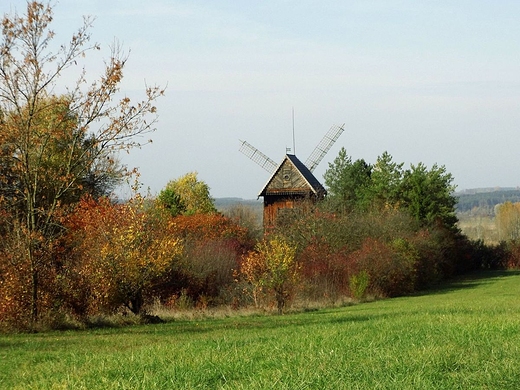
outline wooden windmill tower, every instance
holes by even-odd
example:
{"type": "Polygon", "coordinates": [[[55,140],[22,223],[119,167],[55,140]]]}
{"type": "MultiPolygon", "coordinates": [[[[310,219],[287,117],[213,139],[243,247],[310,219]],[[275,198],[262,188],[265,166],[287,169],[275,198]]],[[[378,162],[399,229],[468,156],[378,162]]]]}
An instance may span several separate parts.
{"type": "Polygon", "coordinates": [[[294,154],[286,154],[282,162],[278,164],[254,147],[245,141],[241,141],[240,151],[271,174],[267,183],[260,192],[258,196],[262,196],[264,200],[263,218],[264,228],[273,226],[278,216],[281,211],[293,208],[298,201],[308,199],[314,201],[323,199],[326,194],[326,190],[312,173],[344,130],[344,124],[340,126],[333,125],[316,147],[304,164],[294,154]]]}

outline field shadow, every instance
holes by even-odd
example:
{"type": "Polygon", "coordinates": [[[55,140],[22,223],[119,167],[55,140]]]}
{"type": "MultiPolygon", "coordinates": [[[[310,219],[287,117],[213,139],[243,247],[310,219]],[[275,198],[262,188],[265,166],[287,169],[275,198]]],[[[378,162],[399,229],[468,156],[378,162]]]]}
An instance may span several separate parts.
{"type": "Polygon", "coordinates": [[[479,286],[490,283],[497,279],[520,275],[520,270],[482,270],[450,279],[426,290],[420,291],[412,295],[415,296],[435,295],[444,294],[460,290],[471,289],[477,288],[479,286]]]}

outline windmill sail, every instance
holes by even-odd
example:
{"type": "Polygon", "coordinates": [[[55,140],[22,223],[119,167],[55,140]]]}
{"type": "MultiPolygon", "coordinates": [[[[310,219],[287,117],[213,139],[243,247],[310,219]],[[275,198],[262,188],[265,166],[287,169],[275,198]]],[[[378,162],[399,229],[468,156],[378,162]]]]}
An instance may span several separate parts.
{"type": "Polygon", "coordinates": [[[248,157],[259,165],[267,171],[272,174],[273,174],[279,165],[274,161],[261,152],[253,146],[245,141],[239,141],[242,143],[239,151],[248,157]]]}
{"type": "Polygon", "coordinates": [[[333,125],[314,150],[306,161],[305,164],[312,173],[318,165],[326,154],[342,133],[344,130],[344,124],[341,126],[333,125]]]}

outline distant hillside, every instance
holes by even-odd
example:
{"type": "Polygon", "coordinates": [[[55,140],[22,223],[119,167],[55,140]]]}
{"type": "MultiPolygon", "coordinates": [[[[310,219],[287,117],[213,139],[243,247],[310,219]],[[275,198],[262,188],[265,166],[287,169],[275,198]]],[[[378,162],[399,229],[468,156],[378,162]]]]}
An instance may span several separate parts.
{"type": "Polygon", "coordinates": [[[520,202],[520,188],[491,188],[487,189],[481,188],[483,189],[476,189],[466,190],[456,193],[455,195],[458,199],[457,212],[461,213],[473,210],[474,208],[478,208],[492,212],[497,204],[503,203],[507,201],[514,202],[520,202]]]}
{"type": "Polygon", "coordinates": [[[215,205],[218,210],[222,212],[234,206],[238,205],[249,206],[253,208],[262,208],[263,204],[263,200],[249,199],[245,199],[234,197],[228,197],[224,198],[215,198],[215,205]]]}
{"type": "MultiPolygon", "coordinates": [[[[492,214],[496,205],[507,201],[514,202],[520,202],[520,188],[498,188],[484,188],[472,189],[456,192],[455,195],[458,199],[457,208],[457,213],[462,213],[470,211],[477,208],[492,214]]],[[[263,205],[262,199],[245,199],[233,197],[215,198],[215,204],[217,209],[225,214],[231,208],[238,205],[244,206],[248,206],[256,212],[261,214],[263,205]]]]}

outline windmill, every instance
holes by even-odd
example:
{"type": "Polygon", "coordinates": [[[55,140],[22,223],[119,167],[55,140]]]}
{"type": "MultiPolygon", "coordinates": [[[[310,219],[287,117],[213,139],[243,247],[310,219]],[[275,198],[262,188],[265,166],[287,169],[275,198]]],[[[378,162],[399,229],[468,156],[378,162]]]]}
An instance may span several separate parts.
{"type": "Polygon", "coordinates": [[[246,141],[241,141],[240,151],[272,175],[258,196],[264,197],[264,208],[263,215],[264,227],[272,226],[281,211],[293,208],[298,200],[306,199],[317,200],[321,199],[327,194],[325,189],[312,173],[316,168],[344,130],[344,124],[341,126],[333,125],[303,164],[294,154],[286,154],[282,162],[278,164],[246,141]]]}

